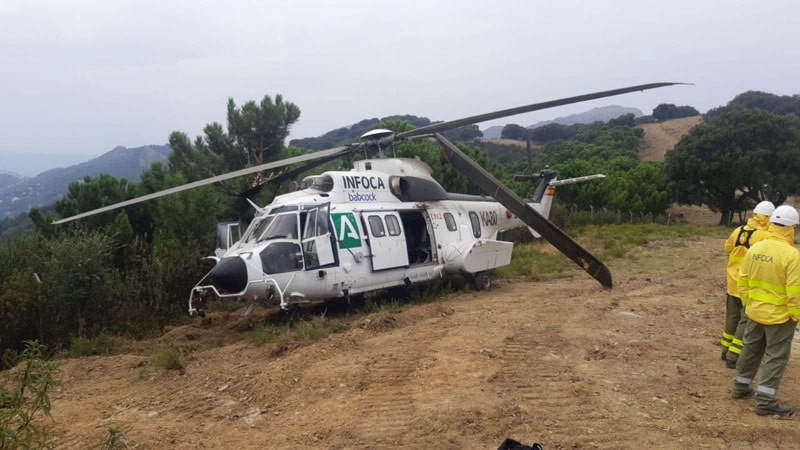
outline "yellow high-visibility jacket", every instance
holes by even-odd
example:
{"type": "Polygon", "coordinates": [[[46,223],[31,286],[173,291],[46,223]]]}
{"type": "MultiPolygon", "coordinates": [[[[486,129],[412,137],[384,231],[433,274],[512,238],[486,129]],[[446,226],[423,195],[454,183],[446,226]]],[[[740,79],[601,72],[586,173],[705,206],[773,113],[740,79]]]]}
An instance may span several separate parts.
{"type": "Polygon", "coordinates": [[[766,325],[781,324],[791,319],[797,322],[800,318],[800,253],[794,246],[794,227],[781,227],[771,223],[767,238],[751,246],[747,252],[738,272],[737,281],[740,297],[746,308],[746,314],[751,320],[766,325]]]}
{"type": "Polygon", "coordinates": [[[746,224],[734,229],[727,239],[724,246],[725,251],[729,256],[727,266],[727,293],[732,296],[737,297],[739,296],[736,279],[739,268],[746,252],[749,247],[767,237],[769,224],[769,216],[757,214],[750,218],[746,224]]]}

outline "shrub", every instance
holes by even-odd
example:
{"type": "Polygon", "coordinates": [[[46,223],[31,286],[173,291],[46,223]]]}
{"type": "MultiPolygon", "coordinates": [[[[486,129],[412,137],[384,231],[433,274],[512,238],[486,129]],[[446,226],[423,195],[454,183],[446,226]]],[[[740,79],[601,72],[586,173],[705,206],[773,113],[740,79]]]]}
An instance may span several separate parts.
{"type": "Polygon", "coordinates": [[[33,448],[52,448],[51,436],[46,428],[35,423],[34,419],[41,415],[49,416],[51,406],[48,391],[53,386],[57,384],[54,374],[57,366],[55,362],[43,360],[44,347],[36,341],[25,341],[25,348],[20,355],[20,364],[12,370],[10,380],[0,380],[0,449],[33,448]]]}
{"type": "Polygon", "coordinates": [[[184,350],[173,347],[161,347],[151,358],[151,366],[157,369],[170,370],[175,370],[184,373],[185,369],[184,363],[189,359],[189,355],[184,350]]]}
{"type": "Polygon", "coordinates": [[[69,352],[70,356],[75,357],[95,355],[106,353],[109,349],[110,345],[108,336],[104,334],[101,334],[96,337],[92,338],[81,336],[72,338],[69,352]]]}

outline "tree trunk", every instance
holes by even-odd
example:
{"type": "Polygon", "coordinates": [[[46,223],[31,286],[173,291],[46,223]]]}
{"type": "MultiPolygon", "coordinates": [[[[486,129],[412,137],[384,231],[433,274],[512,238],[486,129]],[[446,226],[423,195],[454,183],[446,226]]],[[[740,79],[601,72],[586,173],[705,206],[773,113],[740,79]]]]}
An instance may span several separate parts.
{"type": "Polygon", "coordinates": [[[722,210],[720,220],[718,225],[725,226],[729,226],[731,222],[733,213],[733,210],[722,210]]]}

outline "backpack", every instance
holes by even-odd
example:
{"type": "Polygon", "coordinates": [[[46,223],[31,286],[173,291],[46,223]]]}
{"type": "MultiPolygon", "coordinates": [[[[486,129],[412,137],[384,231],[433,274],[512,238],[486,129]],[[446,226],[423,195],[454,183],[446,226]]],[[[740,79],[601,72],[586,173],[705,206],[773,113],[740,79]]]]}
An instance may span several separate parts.
{"type": "Polygon", "coordinates": [[[747,230],[743,225],[740,229],[738,236],[737,235],[735,246],[743,246],[748,249],[750,248],[750,240],[752,236],[756,229],[747,230]],[[742,240],[742,236],[744,235],[746,236],[743,242],[742,240]]]}

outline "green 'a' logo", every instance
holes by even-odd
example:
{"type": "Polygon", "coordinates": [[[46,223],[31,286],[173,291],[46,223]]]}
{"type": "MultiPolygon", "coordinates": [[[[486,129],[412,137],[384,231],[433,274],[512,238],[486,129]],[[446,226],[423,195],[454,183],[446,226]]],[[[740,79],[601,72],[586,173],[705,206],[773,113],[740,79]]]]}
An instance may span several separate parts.
{"type": "Polygon", "coordinates": [[[338,242],[339,248],[354,248],[361,247],[361,237],[356,223],[356,219],[353,213],[348,212],[346,213],[332,213],[331,215],[338,242]]]}

